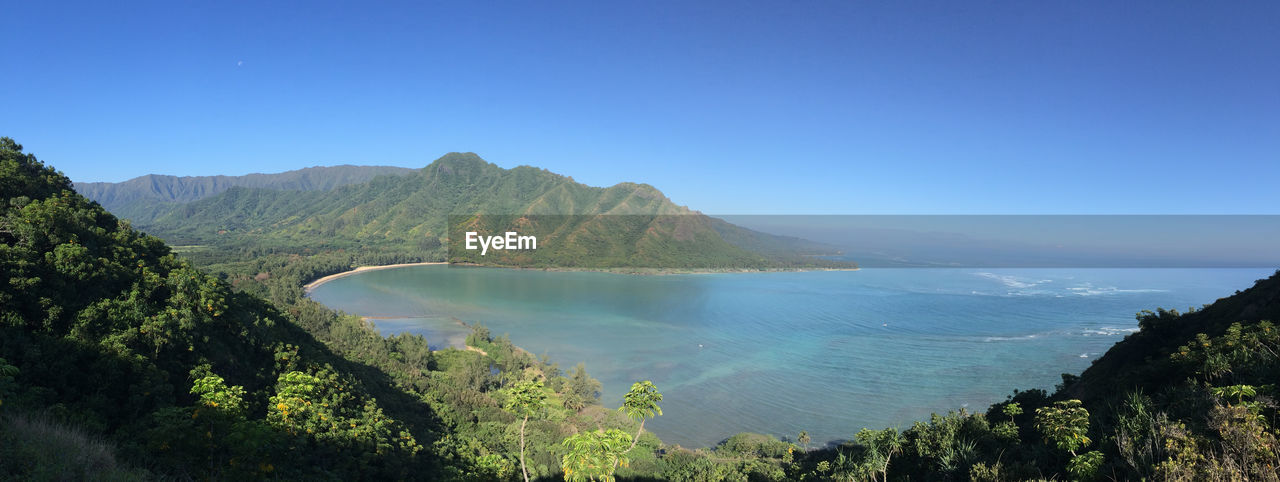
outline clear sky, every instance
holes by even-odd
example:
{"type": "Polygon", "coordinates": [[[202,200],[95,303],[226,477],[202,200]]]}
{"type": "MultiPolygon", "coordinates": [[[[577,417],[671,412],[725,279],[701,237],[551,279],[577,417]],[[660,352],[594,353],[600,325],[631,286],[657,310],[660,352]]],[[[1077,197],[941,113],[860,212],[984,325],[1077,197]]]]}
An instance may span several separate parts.
{"type": "Polygon", "coordinates": [[[0,51],[7,66],[0,82],[4,108],[0,130],[77,181],[119,181],[149,173],[185,175],[239,174],[348,163],[421,167],[448,151],[472,151],[501,166],[536,165],[596,186],[631,181],[651,183],[677,202],[710,213],[1081,213],[1280,213],[1280,2],[1046,2],[676,1],[606,2],[500,1],[285,3],[166,0],[159,2],[5,2],[0,51]]]}

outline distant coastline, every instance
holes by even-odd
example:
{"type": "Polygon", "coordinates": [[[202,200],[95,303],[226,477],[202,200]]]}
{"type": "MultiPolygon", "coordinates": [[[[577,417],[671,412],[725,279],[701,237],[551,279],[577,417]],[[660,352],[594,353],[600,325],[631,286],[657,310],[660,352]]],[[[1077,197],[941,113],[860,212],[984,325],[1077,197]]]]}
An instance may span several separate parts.
{"type": "Polygon", "coordinates": [[[350,270],[325,276],[308,283],[303,286],[305,292],[309,294],[313,289],[323,284],[332,280],[362,272],[396,268],[414,266],[437,265],[444,265],[448,262],[420,262],[418,263],[406,263],[386,265],[361,266],[350,270]]]}
{"type": "Polygon", "coordinates": [[[820,267],[804,268],[768,268],[760,269],[738,268],[712,269],[658,268],[589,268],[567,267],[530,267],[486,265],[470,263],[428,262],[383,265],[361,266],[351,270],[333,274],[320,278],[304,285],[304,290],[308,294],[317,287],[329,281],[343,277],[363,272],[404,267],[434,265],[447,265],[486,268],[567,272],[579,271],[586,272],[598,272],[635,275],[672,275],[746,273],[785,272],[834,271],[860,271],[860,267],[846,268],[824,268],[820,267]]]}

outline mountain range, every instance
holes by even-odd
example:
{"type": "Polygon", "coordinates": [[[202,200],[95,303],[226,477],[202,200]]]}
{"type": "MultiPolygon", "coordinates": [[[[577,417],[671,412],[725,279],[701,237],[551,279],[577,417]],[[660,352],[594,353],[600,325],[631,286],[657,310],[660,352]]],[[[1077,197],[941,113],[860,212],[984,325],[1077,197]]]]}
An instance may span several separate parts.
{"type": "MultiPolygon", "coordinates": [[[[285,249],[357,249],[410,253],[428,260],[444,260],[449,239],[448,217],[454,215],[555,216],[540,224],[544,232],[568,235],[524,256],[482,258],[463,256],[459,261],[482,264],[548,267],[714,269],[766,269],[808,267],[852,267],[852,263],[832,262],[814,256],[838,253],[833,247],[794,238],[751,231],[702,214],[671,201],[657,189],[646,184],[622,183],[608,187],[593,187],[578,183],[569,177],[525,165],[506,170],[471,153],[449,153],[422,169],[391,172],[399,175],[380,175],[387,168],[351,167],[328,171],[300,171],[260,177],[208,182],[225,190],[195,189],[196,182],[170,183],[142,192],[173,193],[166,198],[141,198],[138,189],[124,186],[146,177],[115,185],[76,185],[81,192],[109,208],[119,205],[119,213],[143,229],[176,244],[230,248],[276,246],[285,249]]],[[[506,228],[492,226],[497,233],[506,228]]]]}
{"type": "Polygon", "coordinates": [[[341,165],[312,167],[272,174],[255,173],[239,176],[178,176],[151,174],[138,177],[117,183],[103,182],[74,182],[74,190],[98,202],[111,212],[136,220],[150,220],[153,215],[160,212],[155,206],[169,207],[175,204],[195,201],[216,195],[233,188],[240,187],[295,191],[330,190],[343,185],[362,183],[383,175],[405,175],[414,169],[389,166],[368,166],[341,165]]]}

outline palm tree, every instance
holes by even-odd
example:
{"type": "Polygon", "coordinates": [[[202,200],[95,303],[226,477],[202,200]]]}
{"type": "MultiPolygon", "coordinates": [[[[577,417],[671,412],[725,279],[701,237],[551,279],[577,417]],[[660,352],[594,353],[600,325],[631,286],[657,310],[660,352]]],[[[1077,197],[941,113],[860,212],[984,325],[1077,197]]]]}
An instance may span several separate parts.
{"type": "MultiPolygon", "coordinates": [[[[635,447],[642,432],[646,419],[662,415],[662,410],[657,403],[663,399],[663,395],[657,391],[656,386],[649,380],[635,383],[624,397],[624,405],[618,409],[631,419],[641,422],[627,452],[629,452],[635,447]]],[[[615,469],[617,464],[615,461],[615,469]]]]}
{"type": "Polygon", "coordinates": [[[521,468],[525,482],[529,482],[529,475],[526,467],[525,456],[525,431],[526,425],[531,415],[539,414],[545,408],[547,396],[543,389],[542,381],[527,381],[516,384],[511,390],[511,395],[505,403],[505,409],[523,418],[520,428],[520,456],[521,468]]]}
{"type": "Polygon", "coordinates": [[[801,431],[798,436],[797,440],[803,447],[806,452],[808,451],[808,444],[810,443],[811,439],[810,435],[805,431],[801,431]]]}

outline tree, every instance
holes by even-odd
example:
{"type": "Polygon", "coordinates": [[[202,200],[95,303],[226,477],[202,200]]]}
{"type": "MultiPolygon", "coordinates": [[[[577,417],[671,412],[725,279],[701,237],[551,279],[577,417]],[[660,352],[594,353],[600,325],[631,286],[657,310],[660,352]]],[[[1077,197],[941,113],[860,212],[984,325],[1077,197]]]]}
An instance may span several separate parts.
{"type": "Polygon", "coordinates": [[[1046,443],[1052,444],[1061,450],[1067,451],[1073,456],[1080,447],[1089,445],[1092,441],[1086,436],[1089,426],[1089,413],[1082,405],[1081,400],[1056,401],[1052,407],[1044,407],[1036,409],[1036,417],[1035,426],[1042,434],[1046,443]]]}
{"type": "Polygon", "coordinates": [[[490,330],[481,323],[478,323],[472,327],[472,331],[465,340],[466,345],[479,348],[493,341],[490,330]]]}
{"type": "Polygon", "coordinates": [[[233,417],[243,417],[245,412],[244,398],[246,393],[244,388],[240,386],[227,386],[223,378],[210,372],[207,366],[202,366],[190,371],[193,377],[197,377],[190,391],[192,395],[200,397],[201,404],[207,407],[220,410],[233,417]]]}
{"type": "Polygon", "coordinates": [[[578,363],[570,374],[570,391],[576,398],[584,406],[598,400],[600,391],[602,387],[601,383],[587,374],[584,363],[578,363]]]}
{"type": "Polygon", "coordinates": [[[1002,408],[1002,413],[1010,418],[1010,421],[1013,422],[1015,417],[1022,414],[1023,411],[1019,403],[1015,402],[1010,402],[1002,408]]]}
{"type": "Polygon", "coordinates": [[[618,465],[627,466],[629,462],[625,455],[632,436],[618,429],[610,429],[606,431],[599,430],[579,433],[569,437],[562,444],[568,449],[568,453],[562,457],[562,467],[566,481],[573,482],[598,481],[603,482],[613,482],[615,479],[613,474],[618,465]]]}
{"type": "Polygon", "coordinates": [[[895,428],[888,428],[881,430],[873,430],[864,428],[854,436],[859,444],[866,449],[862,463],[869,473],[871,480],[887,480],[887,471],[892,458],[899,452],[902,442],[901,436],[895,428]],[[876,473],[881,475],[877,478],[876,473]]]}
{"type": "Polygon", "coordinates": [[[650,381],[646,380],[634,383],[628,393],[624,395],[624,402],[618,411],[623,413],[629,418],[640,422],[639,427],[627,451],[634,449],[643,430],[646,419],[662,415],[662,411],[657,402],[662,401],[663,395],[657,391],[656,386],[650,381]]]}
{"type": "Polygon", "coordinates": [[[1023,410],[1018,402],[1009,402],[1001,409],[1001,413],[1009,417],[1009,420],[1000,422],[994,426],[993,431],[1000,437],[1013,442],[1017,442],[1019,438],[1019,429],[1016,423],[1016,417],[1022,414],[1023,410]]]}
{"type": "Polygon", "coordinates": [[[1080,454],[1075,453],[1077,449],[1088,446],[1092,441],[1086,436],[1089,428],[1089,414],[1080,401],[1075,399],[1056,402],[1050,407],[1037,408],[1035,426],[1042,434],[1046,442],[1070,453],[1072,457],[1067,466],[1068,471],[1078,480],[1092,479],[1103,462],[1103,453],[1096,451],[1080,454]]]}
{"type": "Polygon", "coordinates": [[[520,429],[520,454],[521,468],[525,482],[530,481],[525,459],[525,428],[530,416],[540,414],[545,408],[547,396],[543,389],[543,384],[539,381],[527,381],[516,384],[511,390],[511,395],[505,403],[505,409],[523,417],[520,429]]]}
{"type": "Polygon", "coordinates": [[[808,450],[808,445],[811,441],[811,438],[807,431],[801,431],[798,436],[797,440],[802,446],[807,453],[808,450]]]}

